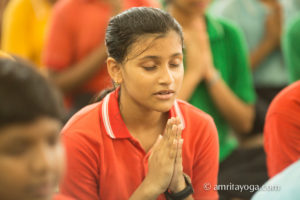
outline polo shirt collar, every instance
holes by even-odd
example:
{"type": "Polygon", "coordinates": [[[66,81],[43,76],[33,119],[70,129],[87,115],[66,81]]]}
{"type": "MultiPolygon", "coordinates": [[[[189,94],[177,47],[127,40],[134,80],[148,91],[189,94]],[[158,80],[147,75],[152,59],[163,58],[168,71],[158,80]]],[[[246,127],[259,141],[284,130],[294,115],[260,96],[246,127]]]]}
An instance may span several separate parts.
{"type": "MultiPolygon", "coordinates": [[[[105,130],[109,137],[113,139],[117,139],[128,138],[132,137],[127,128],[122,118],[119,108],[118,98],[119,94],[119,88],[116,89],[116,90],[108,94],[103,100],[101,112],[102,117],[101,118],[103,122],[105,130]]],[[[169,118],[178,116],[180,119],[184,130],[185,124],[185,122],[181,111],[178,105],[178,103],[176,99],[174,103],[174,104],[170,110],[169,113],[169,118]]]]}
{"type": "Polygon", "coordinates": [[[214,17],[207,13],[206,12],[205,16],[207,32],[210,39],[211,40],[217,40],[223,37],[224,35],[224,31],[222,26],[218,21],[214,19],[214,17]]]}

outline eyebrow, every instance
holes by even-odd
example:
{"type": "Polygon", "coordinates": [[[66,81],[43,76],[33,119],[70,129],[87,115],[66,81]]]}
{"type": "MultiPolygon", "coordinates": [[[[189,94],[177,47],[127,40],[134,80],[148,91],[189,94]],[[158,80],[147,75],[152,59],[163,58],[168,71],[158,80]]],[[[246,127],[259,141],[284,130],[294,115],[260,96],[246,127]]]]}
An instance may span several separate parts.
{"type": "MultiPolygon", "coordinates": [[[[145,56],[139,59],[140,60],[151,59],[156,60],[161,58],[161,56],[145,56]]],[[[180,53],[175,53],[170,56],[171,57],[181,56],[184,54],[180,53]]]]}

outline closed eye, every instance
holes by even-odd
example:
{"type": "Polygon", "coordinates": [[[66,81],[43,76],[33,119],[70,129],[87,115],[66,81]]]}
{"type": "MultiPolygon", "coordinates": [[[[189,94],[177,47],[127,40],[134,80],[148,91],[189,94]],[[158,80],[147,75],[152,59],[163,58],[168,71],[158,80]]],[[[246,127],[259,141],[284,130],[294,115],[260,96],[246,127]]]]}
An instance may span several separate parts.
{"type": "Polygon", "coordinates": [[[181,65],[177,64],[170,64],[171,67],[179,67],[181,65]]]}
{"type": "Polygon", "coordinates": [[[147,71],[152,71],[156,69],[157,67],[158,66],[145,67],[146,66],[142,67],[147,71]]]}

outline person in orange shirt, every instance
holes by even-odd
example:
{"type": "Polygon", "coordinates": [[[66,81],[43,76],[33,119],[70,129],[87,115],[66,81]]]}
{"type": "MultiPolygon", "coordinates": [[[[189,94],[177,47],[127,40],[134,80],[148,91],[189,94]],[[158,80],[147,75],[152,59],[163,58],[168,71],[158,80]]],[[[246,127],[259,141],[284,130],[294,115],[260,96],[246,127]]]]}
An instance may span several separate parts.
{"type": "Polygon", "coordinates": [[[54,195],[59,181],[64,170],[64,154],[62,145],[60,141],[59,133],[63,116],[61,103],[54,89],[34,67],[19,61],[13,60],[7,56],[3,57],[0,52],[0,200],[47,200],[51,199],[60,200],[70,200],[72,199],[62,195],[54,195]]]}
{"type": "Polygon", "coordinates": [[[67,166],[66,175],[60,187],[60,193],[79,199],[89,200],[100,199],[110,200],[117,199],[179,199],[207,199],[214,200],[218,199],[218,194],[214,187],[217,183],[219,146],[217,131],[213,120],[209,115],[187,103],[176,99],[183,80],[183,37],[181,28],[177,21],[167,13],[158,9],[157,8],[132,8],[112,18],[108,24],[105,41],[108,53],[107,68],[110,76],[118,87],[113,91],[107,94],[103,93],[104,99],[86,107],[73,116],[62,130],[62,135],[67,155],[67,166]]]}
{"type": "Polygon", "coordinates": [[[264,148],[266,153],[267,159],[266,158],[268,173],[269,177],[272,177],[279,173],[292,164],[300,159],[300,81],[297,81],[284,89],[275,97],[271,104],[269,108],[266,116],[266,120],[264,130],[264,148]]]}
{"type": "Polygon", "coordinates": [[[66,99],[66,105],[70,110],[71,114],[78,110],[89,103],[91,98],[96,94],[107,87],[112,86],[105,64],[106,54],[104,42],[105,29],[110,17],[124,9],[141,6],[157,6],[152,1],[148,0],[65,0],[63,1],[58,1],[53,10],[53,14],[51,19],[49,33],[44,52],[43,63],[49,69],[51,78],[65,95],[66,99]]]}

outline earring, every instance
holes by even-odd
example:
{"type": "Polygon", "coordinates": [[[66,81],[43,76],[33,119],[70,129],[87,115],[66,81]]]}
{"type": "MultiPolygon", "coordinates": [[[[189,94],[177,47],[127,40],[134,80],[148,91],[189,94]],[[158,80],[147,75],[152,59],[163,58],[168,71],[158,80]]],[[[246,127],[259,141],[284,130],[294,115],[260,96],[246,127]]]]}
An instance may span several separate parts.
{"type": "Polygon", "coordinates": [[[118,87],[119,86],[119,82],[117,81],[113,81],[114,85],[114,87],[118,87]]]}

